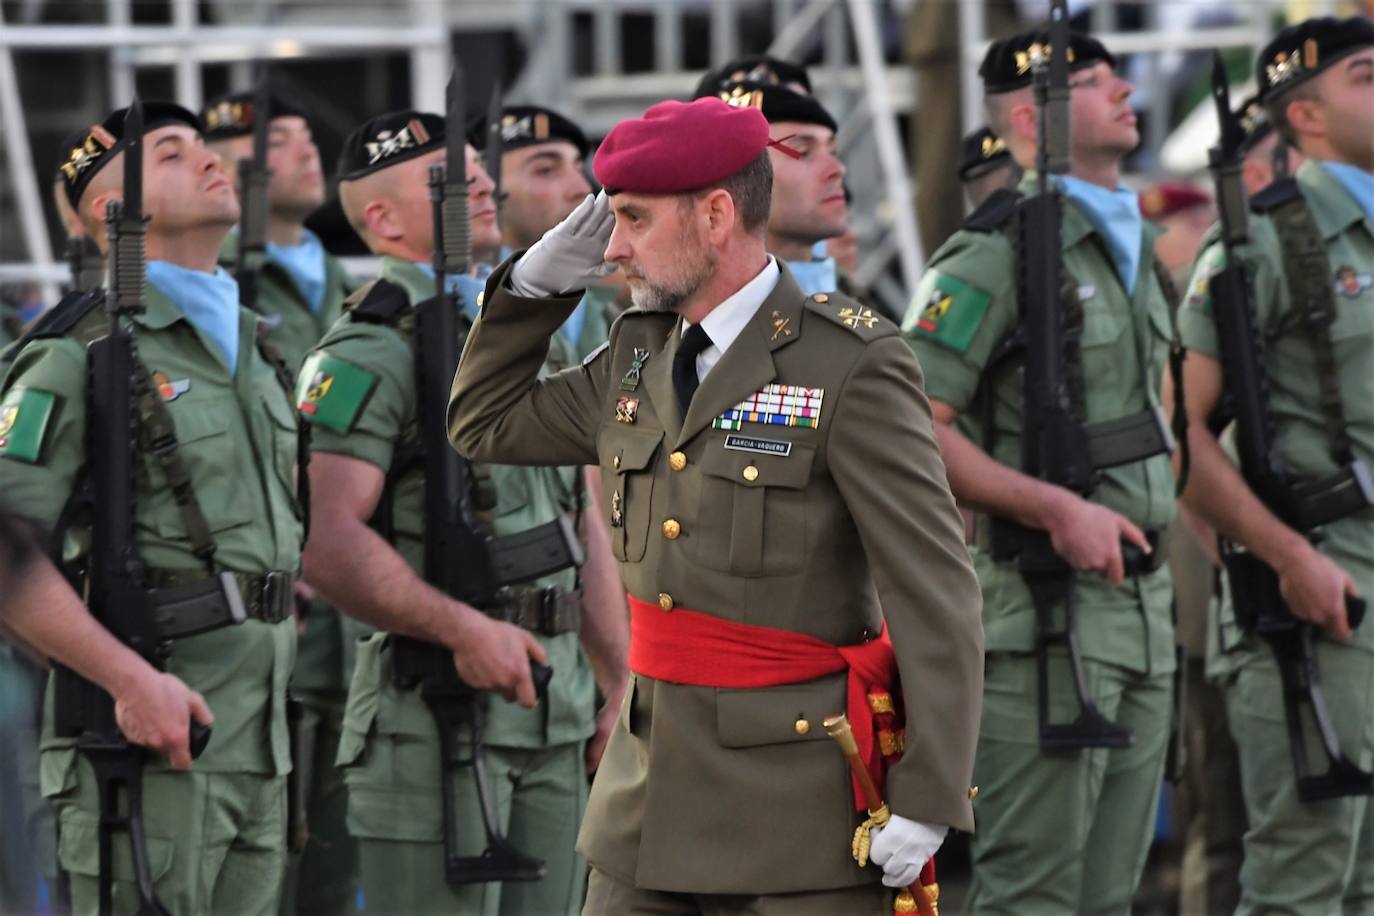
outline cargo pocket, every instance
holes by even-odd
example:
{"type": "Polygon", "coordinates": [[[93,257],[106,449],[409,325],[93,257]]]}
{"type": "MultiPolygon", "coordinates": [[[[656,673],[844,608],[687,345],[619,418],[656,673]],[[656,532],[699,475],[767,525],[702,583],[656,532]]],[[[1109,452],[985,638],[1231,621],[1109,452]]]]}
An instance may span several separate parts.
{"type": "Polygon", "coordinates": [[[832,741],[822,725],[825,718],[847,712],[847,674],[841,673],[798,684],[759,689],[716,689],[716,706],[718,742],[724,748],[742,748],[801,742],[832,741]]]}
{"type": "Polygon", "coordinates": [[[602,477],[604,511],[607,515],[612,551],[617,561],[640,562],[646,553],[654,479],[652,461],[663,438],[662,430],[621,428],[604,431],[601,448],[603,472],[602,477]]]}
{"type": "Polygon", "coordinates": [[[359,765],[378,711],[381,679],[381,650],[387,634],[378,632],[357,640],[353,673],[342,724],[340,739],[335,765],[344,768],[359,765]]]}
{"type": "Polygon", "coordinates": [[[55,799],[69,794],[77,787],[77,750],[72,746],[43,747],[39,756],[39,773],[40,793],[44,799],[55,799]]]}
{"type": "Polygon", "coordinates": [[[810,479],[816,447],[793,442],[787,456],[729,450],[710,442],[701,460],[702,483],[697,510],[696,536],[691,539],[691,552],[703,566],[743,577],[775,576],[799,572],[806,558],[806,487],[810,479]]]}
{"type": "MultiPolygon", "coordinates": [[[[64,869],[73,874],[97,880],[100,874],[99,861],[98,822],[96,818],[79,811],[68,811],[61,817],[59,835],[59,858],[64,869]]],[[[155,882],[167,874],[172,864],[174,845],[170,839],[144,835],[151,879],[155,882]]],[[[112,844],[113,857],[112,870],[115,882],[132,883],[136,880],[130,845],[125,835],[116,835],[112,844]]]]}

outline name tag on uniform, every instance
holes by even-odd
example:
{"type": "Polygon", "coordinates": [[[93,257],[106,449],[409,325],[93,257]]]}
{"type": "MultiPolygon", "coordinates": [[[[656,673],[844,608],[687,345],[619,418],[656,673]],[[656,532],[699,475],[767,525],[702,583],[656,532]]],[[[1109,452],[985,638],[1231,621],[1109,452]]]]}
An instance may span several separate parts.
{"type": "Polygon", "coordinates": [[[792,443],[784,441],[736,435],[728,435],[725,440],[724,447],[729,449],[761,454],[777,455],[785,457],[789,455],[792,448],[792,443]]]}

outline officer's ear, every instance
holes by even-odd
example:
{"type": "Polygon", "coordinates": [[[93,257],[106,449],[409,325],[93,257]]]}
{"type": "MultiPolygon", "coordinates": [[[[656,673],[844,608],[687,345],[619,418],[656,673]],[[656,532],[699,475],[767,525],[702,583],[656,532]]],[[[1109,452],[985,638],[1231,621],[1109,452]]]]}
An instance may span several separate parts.
{"type": "Polygon", "coordinates": [[[106,236],[105,226],[107,209],[110,202],[123,200],[122,189],[115,187],[107,187],[103,189],[88,187],[86,193],[80,202],[79,215],[87,235],[95,239],[103,250],[106,236]]]}
{"type": "Polygon", "coordinates": [[[363,222],[368,232],[378,239],[390,241],[396,241],[404,236],[404,229],[397,217],[395,208],[391,206],[390,201],[384,198],[374,198],[364,205],[362,213],[363,222]]]}
{"type": "Polygon", "coordinates": [[[739,215],[733,198],[729,192],[723,188],[714,188],[704,194],[694,209],[705,218],[708,240],[714,245],[720,245],[736,227],[739,215]]]}

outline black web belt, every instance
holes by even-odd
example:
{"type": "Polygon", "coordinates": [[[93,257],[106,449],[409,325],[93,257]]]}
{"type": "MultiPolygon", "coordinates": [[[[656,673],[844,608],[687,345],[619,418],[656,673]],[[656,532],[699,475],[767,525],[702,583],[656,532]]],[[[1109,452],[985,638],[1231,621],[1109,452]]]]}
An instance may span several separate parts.
{"type": "Polygon", "coordinates": [[[580,630],[582,603],[582,593],[578,591],[562,591],[555,588],[542,588],[517,594],[493,611],[492,615],[530,631],[545,636],[555,636],[580,630]]]}
{"type": "Polygon", "coordinates": [[[273,571],[256,575],[220,571],[216,576],[180,580],[177,574],[152,572],[148,575],[153,585],[150,595],[159,634],[163,639],[179,639],[253,619],[274,623],[284,620],[293,613],[293,572],[273,571]]]}

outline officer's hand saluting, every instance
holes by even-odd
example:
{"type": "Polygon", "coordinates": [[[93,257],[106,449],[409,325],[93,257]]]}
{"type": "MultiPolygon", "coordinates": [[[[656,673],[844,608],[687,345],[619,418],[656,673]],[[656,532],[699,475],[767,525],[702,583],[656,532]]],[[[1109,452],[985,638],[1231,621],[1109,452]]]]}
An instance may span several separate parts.
{"type": "Polygon", "coordinates": [[[513,268],[510,275],[510,286],[518,295],[529,297],[548,297],[583,289],[615,270],[616,266],[605,261],[604,256],[615,222],[605,190],[594,196],[590,195],[560,223],[550,230],[523,255],[513,268]]]}

